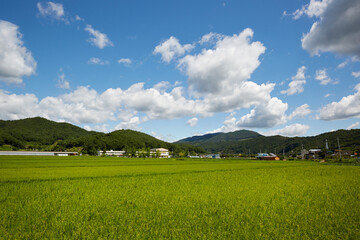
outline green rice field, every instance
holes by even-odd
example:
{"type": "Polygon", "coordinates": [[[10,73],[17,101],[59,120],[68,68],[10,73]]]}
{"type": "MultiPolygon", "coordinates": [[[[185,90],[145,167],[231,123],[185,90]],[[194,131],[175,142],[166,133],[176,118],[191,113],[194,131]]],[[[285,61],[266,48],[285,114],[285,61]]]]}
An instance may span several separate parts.
{"type": "Polygon", "coordinates": [[[211,160],[175,159],[127,159],[107,157],[74,157],[0,156],[0,239],[360,239],[360,166],[332,165],[324,163],[301,161],[211,160]]]}

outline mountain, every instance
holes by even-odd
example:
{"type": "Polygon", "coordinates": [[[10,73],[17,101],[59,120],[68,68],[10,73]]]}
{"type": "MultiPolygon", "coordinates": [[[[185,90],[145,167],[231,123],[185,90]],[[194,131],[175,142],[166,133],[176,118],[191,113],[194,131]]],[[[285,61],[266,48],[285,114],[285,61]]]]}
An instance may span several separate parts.
{"type": "Polygon", "coordinates": [[[29,118],[20,120],[6,121],[0,120],[0,145],[8,144],[14,146],[18,148],[37,148],[42,145],[50,145],[54,143],[59,140],[71,139],[88,136],[91,136],[99,133],[88,131],[86,130],[68,123],[60,123],[48,120],[44,118],[37,117],[33,118],[29,118]]]}
{"type": "Polygon", "coordinates": [[[227,147],[234,145],[238,145],[240,141],[248,140],[262,136],[258,133],[253,131],[245,130],[240,130],[235,132],[223,133],[216,133],[208,134],[201,136],[196,136],[187,138],[180,140],[175,143],[187,143],[196,146],[204,148],[207,152],[227,152],[227,147]]]}
{"type": "Polygon", "coordinates": [[[278,154],[282,153],[284,150],[286,153],[293,152],[299,152],[302,148],[306,149],[317,148],[321,149],[325,148],[325,142],[328,141],[329,150],[335,151],[338,147],[338,137],[341,149],[346,150],[360,151],[360,129],[354,129],[352,130],[340,130],[321,134],[316,136],[308,137],[294,137],[272,136],[263,136],[255,132],[243,130],[227,133],[221,133],[211,136],[203,135],[206,137],[199,136],[195,139],[191,138],[186,138],[179,141],[176,143],[185,143],[204,148],[207,152],[219,153],[217,152],[235,154],[239,153],[248,154],[249,152],[253,154],[260,152],[272,152],[278,154]]]}
{"type": "Polygon", "coordinates": [[[187,144],[173,144],[162,141],[144,133],[131,130],[120,130],[105,134],[106,133],[95,132],[86,130],[68,123],[60,123],[37,117],[12,121],[4,121],[0,120],[0,150],[12,150],[25,149],[29,150],[36,149],[40,150],[73,151],[79,151],[90,154],[96,154],[97,150],[103,149],[106,150],[131,150],[157,148],[162,147],[178,153],[183,152],[205,152],[201,148],[187,144]]]}

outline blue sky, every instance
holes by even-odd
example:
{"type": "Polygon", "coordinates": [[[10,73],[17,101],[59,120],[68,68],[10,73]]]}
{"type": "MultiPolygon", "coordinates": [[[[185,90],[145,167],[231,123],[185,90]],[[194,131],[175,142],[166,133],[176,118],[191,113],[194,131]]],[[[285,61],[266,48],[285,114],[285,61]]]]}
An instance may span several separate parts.
{"type": "Polygon", "coordinates": [[[173,141],[194,135],[220,131],[227,132],[242,129],[250,129],[266,135],[303,136],[315,135],[332,130],[360,128],[360,2],[355,0],[232,1],[31,1],[0,1],[0,119],[11,120],[40,116],[57,121],[65,121],[90,130],[109,132],[118,129],[132,129],[144,132],[167,141],[173,141]]]}

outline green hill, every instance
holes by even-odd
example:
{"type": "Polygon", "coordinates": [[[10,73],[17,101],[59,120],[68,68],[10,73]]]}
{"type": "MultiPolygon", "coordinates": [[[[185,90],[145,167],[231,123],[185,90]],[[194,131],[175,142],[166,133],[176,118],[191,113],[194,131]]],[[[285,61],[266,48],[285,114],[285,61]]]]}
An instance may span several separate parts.
{"type": "Polygon", "coordinates": [[[175,143],[187,143],[196,146],[204,148],[207,152],[235,152],[231,150],[233,147],[229,148],[229,146],[237,146],[240,142],[251,139],[260,137],[261,135],[253,131],[245,130],[234,131],[236,132],[224,133],[220,133],[208,134],[201,136],[197,136],[183,139],[175,143]]]}
{"type": "Polygon", "coordinates": [[[221,133],[211,137],[211,138],[206,137],[206,141],[202,139],[201,136],[197,136],[199,141],[190,138],[182,139],[176,143],[187,143],[204,148],[207,152],[218,153],[218,152],[225,153],[237,154],[239,153],[248,154],[249,152],[253,154],[260,152],[272,152],[280,155],[284,151],[287,153],[295,152],[299,153],[302,148],[307,149],[317,148],[321,149],[325,148],[325,142],[327,138],[329,150],[334,151],[338,148],[337,138],[339,138],[341,149],[345,150],[360,151],[360,129],[354,129],[352,130],[340,130],[321,134],[316,136],[308,137],[301,137],[263,136],[255,132],[244,130],[228,133],[221,133]]]}
{"type": "Polygon", "coordinates": [[[71,139],[98,134],[95,132],[90,132],[83,129],[79,127],[72,125],[68,123],[60,123],[52,121],[38,117],[34,117],[36,118],[31,118],[19,120],[7,121],[0,120],[0,145],[5,145],[3,144],[11,145],[17,148],[40,148],[44,145],[51,145],[60,140],[71,139]]]}

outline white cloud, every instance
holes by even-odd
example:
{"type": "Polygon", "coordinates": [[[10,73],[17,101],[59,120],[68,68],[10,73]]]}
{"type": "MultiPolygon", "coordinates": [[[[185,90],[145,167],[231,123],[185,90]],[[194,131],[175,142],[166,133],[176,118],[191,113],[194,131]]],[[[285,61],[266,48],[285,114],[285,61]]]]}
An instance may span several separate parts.
{"type": "Polygon", "coordinates": [[[347,127],[347,130],[349,130],[357,128],[360,126],[360,122],[355,122],[355,123],[350,125],[350,126],[347,127]]]}
{"type": "MultiPolygon", "coordinates": [[[[302,8],[297,10],[291,14],[289,15],[292,15],[294,19],[299,19],[301,16],[306,15],[310,17],[320,17],[324,12],[328,5],[332,0],[324,0],[320,1],[316,0],[310,0],[310,3],[306,5],[302,6],[302,8]]],[[[288,15],[285,11],[283,15],[288,15]]]]}
{"type": "Polygon", "coordinates": [[[360,76],[360,71],[358,72],[352,72],[352,76],[356,77],[354,78],[359,78],[360,76]]]}
{"type": "Polygon", "coordinates": [[[6,21],[0,20],[0,81],[11,84],[18,84],[22,83],[23,76],[29,76],[36,73],[35,72],[37,64],[32,55],[30,51],[23,45],[22,36],[18,30],[18,26],[6,21]]]}
{"type": "Polygon", "coordinates": [[[338,65],[337,68],[344,68],[349,62],[349,60],[347,60],[343,62],[338,65]]]}
{"type": "Polygon", "coordinates": [[[89,39],[87,40],[90,42],[94,45],[101,49],[102,49],[107,46],[113,46],[113,44],[107,36],[106,34],[100,32],[100,31],[93,29],[91,25],[86,25],[85,30],[89,32],[89,33],[92,37],[89,39]]]}
{"type": "Polygon", "coordinates": [[[355,94],[344,97],[338,102],[333,102],[320,109],[317,118],[323,120],[330,120],[345,119],[353,117],[360,117],[360,84],[358,84],[355,88],[356,92],[355,94]]]}
{"type": "Polygon", "coordinates": [[[163,92],[167,89],[171,87],[171,84],[169,82],[165,81],[162,81],[160,82],[156,84],[155,84],[153,88],[161,92],[163,92]]]}
{"type": "Polygon", "coordinates": [[[333,94],[327,93],[327,94],[323,96],[326,98],[327,98],[331,96],[333,94]]]}
{"type": "Polygon", "coordinates": [[[330,83],[334,84],[338,82],[335,82],[328,76],[327,75],[326,69],[321,69],[323,70],[317,70],[316,72],[315,79],[319,81],[320,81],[321,86],[322,85],[328,85],[330,83]]]}
{"type": "Polygon", "coordinates": [[[180,60],[178,66],[181,70],[185,71],[188,76],[189,91],[196,96],[215,95],[225,95],[233,93],[243,82],[248,80],[253,72],[260,65],[259,56],[264,53],[266,48],[259,42],[250,42],[254,32],[248,28],[238,35],[226,36],[222,39],[216,42],[214,49],[205,49],[200,53],[196,55],[188,55],[180,60]]]}
{"type": "Polygon", "coordinates": [[[129,65],[132,63],[132,60],[128,58],[122,58],[118,60],[119,65],[120,64],[129,65]]]}
{"type": "Polygon", "coordinates": [[[93,57],[88,60],[88,64],[92,64],[101,65],[109,64],[109,61],[105,61],[100,59],[100,58],[93,57]]]}
{"type": "Polygon", "coordinates": [[[141,122],[139,117],[133,117],[127,121],[123,121],[117,125],[115,126],[115,130],[125,129],[140,130],[142,129],[138,126],[141,122]]]}
{"type": "Polygon", "coordinates": [[[77,21],[84,21],[84,19],[77,15],[75,17],[76,22],[77,21]]]}
{"type": "Polygon", "coordinates": [[[296,75],[292,77],[292,81],[288,84],[289,88],[286,90],[282,90],[281,92],[282,94],[293,95],[297,93],[300,93],[304,91],[304,89],[303,85],[307,84],[306,83],[305,72],[306,68],[307,67],[303,66],[299,68],[296,75]]]}
{"type": "Polygon", "coordinates": [[[190,51],[195,47],[191,44],[187,44],[183,45],[180,44],[178,39],[172,36],[169,39],[156,46],[153,52],[153,54],[161,54],[161,57],[162,61],[169,63],[176,57],[184,55],[186,52],[190,51]]]}
{"type": "Polygon", "coordinates": [[[0,119],[7,120],[14,120],[31,117],[34,117],[38,115],[38,101],[37,97],[33,94],[18,95],[14,94],[10,94],[5,91],[0,89],[0,119]]]}
{"type": "Polygon", "coordinates": [[[99,125],[95,125],[89,126],[91,125],[85,125],[84,128],[85,129],[88,131],[94,131],[106,133],[109,132],[107,128],[108,125],[106,124],[103,124],[99,125]]]}
{"type": "Polygon", "coordinates": [[[209,133],[226,132],[231,132],[235,131],[239,129],[237,125],[236,126],[236,121],[235,112],[231,112],[226,118],[224,122],[222,127],[219,128],[212,131],[206,132],[209,133]]]}
{"type": "Polygon", "coordinates": [[[189,127],[194,127],[198,122],[198,118],[194,117],[195,118],[192,118],[187,121],[187,125],[191,126],[189,127]]]}
{"type": "Polygon", "coordinates": [[[288,103],[284,103],[279,99],[273,96],[266,104],[258,105],[247,114],[242,117],[238,120],[236,124],[238,127],[253,128],[268,128],[273,127],[277,125],[285,123],[287,120],[285,113],[288,107],[288,103]]]}
{"type": "Polygon", "coordinates": [[[43,3],[43,4],[39,2],[37,3],[37,7],[41,16],[48,17],[63,21],[67,22],[67,20],[65,18],[65,12],[62,4],[58,3],[51,2],[43,3]]]}
{"type": "Polygon", "coordinates": [[[212,43],[217,42],[217,41],[222,39],[224,36],[224,35],[216,33],[210,32],[210,33],[203,35],[200,41],[199,40],[199,44],[212,43]]]}
{"type": "Polygon", "coordinates": [[[303,117],[310,114],[311,112],[310,108],[309,110],[309,106],[308,104],[304,104],[294,110],[288,117],[289,121],[290,120],[296,117],[303,117]]]}
{"type": "Polygon", "coordinates": [[[321,1],[311,0],[309,4],[298,10],[298,14],[294,14],[294,18],[298,18],[304,14],[308,15],[310,17],[317,17],[318,19],[312,26],[309,32],[302,37],[302,47],[312,55],[316,55],[322,52],[331,52],[342,55],[348,55],[360,57],[360,46],[359,42],[360,36],[360,1],[356,0],[325,0],[321,1]]]}
{"type": "Polygon", "coordinates": [[[65,79],[65,74],[63,73],[59,75],[59,77],[57,85],[58,88],[67,89],[71,88],[70,87],[70,83],[65,79]]]}
{"type": "Polygon", "coordinates": [[[262,135],[269,136],[279,135],[283,136],[292,137],[299,136],[303,136],[307,131],[310,127],[307,125],[300,124],[298,123],[294,123],[296,124],[289,125],[281,129],[273,130],[265,132],[261,132],[262,135]]]}

